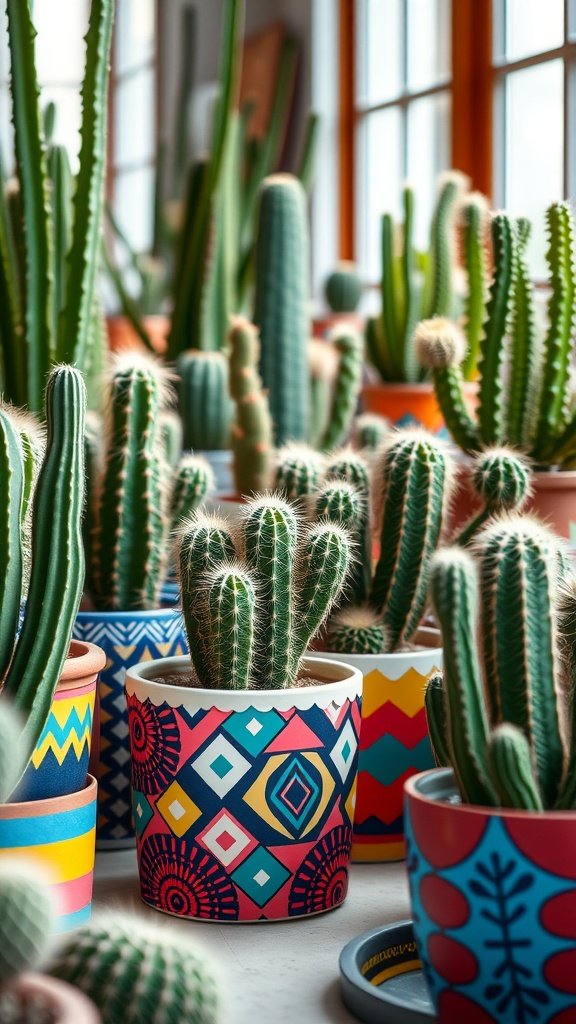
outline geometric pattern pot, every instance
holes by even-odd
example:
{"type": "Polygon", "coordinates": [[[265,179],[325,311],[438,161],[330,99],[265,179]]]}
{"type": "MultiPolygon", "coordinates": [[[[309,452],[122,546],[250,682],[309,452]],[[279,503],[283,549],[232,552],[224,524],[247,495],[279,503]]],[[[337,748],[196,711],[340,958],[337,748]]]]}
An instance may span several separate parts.
{"type": "Polygon", "coordinates": [[[404,783],[410,776],[435,766],[428,733],[424,705],[425,684],[430,675],[442,668],[442,651],[438,631],[422,628],[414,639],[414,643],[426,646],[422,649],[382,655],[355,655],[322,653],[322,657],[336,659],[360,670],[364,677],[357,792],[354,820],[352,859],[356,862],[378,862],[399,860],[405,856],[403,813],[404,783]]]}
{"type": "Polygon", "coordinates": [[[541,813],[490,809],[448,802],[456,793],[451,770],[430,771],[409,781],[406,786],[408,866],[415,937],[434,1005],[443,1024],[570,1024],[576,1020],[576,814],[572,812],[541,813]]]}
{"type": "Polygon", "coordinates": [[[144,903],[176,916],[227,922],[277,920],[306,916],[332,909],[344,900],[347,889],[360,720],[361,674],[345,665],[307,658],[308,671],[323,685],[272,691],[237,691],[193,689],[153,682],[147,676],[190,666],[188,657],[128,671],[126,682],[132,753],[134,819],[137,827],[141,893],[144,903]]]}
{"type": "Polygon", "coordinates": [[[104,650],[107,659],[105,668],[101,671],[98,691],[99,703],[97,714],[99,737],[94,746],[95,756],[92,768],[98,779],[98,804],[97,849],[118,849],[135,845],[135,834],[132,821],[130,791],[130,752],[124,682],[127,668],[143,661],[184,654],[187,649],[181,614],[171,608],[146,611],[120,612],[82,612],[78,614],[73,633],[74,637],[96,643],[104,650]]]}

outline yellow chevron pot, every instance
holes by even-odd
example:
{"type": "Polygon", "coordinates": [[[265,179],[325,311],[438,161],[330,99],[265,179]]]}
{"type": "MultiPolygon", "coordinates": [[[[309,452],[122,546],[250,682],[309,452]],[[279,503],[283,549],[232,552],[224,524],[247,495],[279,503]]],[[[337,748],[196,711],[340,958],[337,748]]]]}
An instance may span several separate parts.
{"type": "Polygon", "coordinates": [[[438,630],[422,628],[416,636],[413,650],[377,655],[355,655],[322,653],[322,657],[340,661],[360,669],[364,679],[358,774],[353,836],[352,859],[357,862],[392,861],[402,859],[405,855],[403,812],[404,781],[416,773],[435,767],[427,728],[424,704],[425,684],[430,675],[442,668],[442,652],[438,630]]]}
{"type": "Polygon", "coordinates": [[[85,784],[89,763],[97,677],[107,661],[104,652],[94,644],[73,640],[54,697],[48,719],[22,780],[13,796],[13,800],[21,802],[41,800],[63,796],[82,790],[85,784]]]}

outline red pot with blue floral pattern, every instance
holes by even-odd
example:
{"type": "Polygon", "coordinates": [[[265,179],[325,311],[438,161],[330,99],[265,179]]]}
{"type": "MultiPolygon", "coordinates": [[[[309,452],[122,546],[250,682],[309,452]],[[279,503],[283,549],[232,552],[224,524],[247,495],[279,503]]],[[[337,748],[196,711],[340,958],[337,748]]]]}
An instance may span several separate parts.
{"type": "Polygon", "coordinates": [[[304,661],[305,686],[282,690],[209,690],[177,684],[191,668],[189,658],[175,658],[146,663],[128,669],[126,683],[131,752],[133,816],[136,827],[141,896],[145,904],[178,917],[229,922],[292,919],[329,910],[342,904],[347,892],[360,727],[362,676],[356,668],[312,656],[304,661]]]}
{"type": "Polygon", "coordinates": [[[576,1021],[576,814],[572,812],[531,812],[491,809],[459,803],[451,769],[440,769],[420,774],[407,781],[405,821],[408,853],[407,860],[416,943],[435,1008],[442,1024],[570,1024],[576,1021]]]}

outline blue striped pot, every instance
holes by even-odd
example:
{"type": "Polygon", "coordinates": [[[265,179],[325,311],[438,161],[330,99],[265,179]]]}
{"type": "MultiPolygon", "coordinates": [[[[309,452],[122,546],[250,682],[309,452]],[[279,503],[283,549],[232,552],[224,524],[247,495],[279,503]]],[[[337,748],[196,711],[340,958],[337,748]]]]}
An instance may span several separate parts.
{"type": "Polygon", "coordinates": [[[180,613],[172,608],[162,608],[157,610],[122,612],[80,612],[76,621],[73,634],[75,638],[98,644],[106,652],[107,666],[101,671],[98,691],[99,699],[95,727],[95,736],[100,738],[93,747],[98,753],[94,760],[94,770],[98,780],[98,803],[97,848],[102,849],[118,849],[135,846],[135,834],[132,821],[131,801],[130,753],[124,682],[127,668],[144,661],[187,654],[187,645],[180,613]]]}

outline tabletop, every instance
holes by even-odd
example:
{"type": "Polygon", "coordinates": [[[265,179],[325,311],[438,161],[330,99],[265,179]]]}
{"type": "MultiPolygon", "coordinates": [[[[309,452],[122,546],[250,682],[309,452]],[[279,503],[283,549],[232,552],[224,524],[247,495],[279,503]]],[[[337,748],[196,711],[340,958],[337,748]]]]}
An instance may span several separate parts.
{"type": "Polygon", "coordinates": [[[224,998],[226,1024],[262,1024],[272,1020],[277,1024],[352,1024],[356,1019],[345,1009],[340,996],[338,956],[346,943],[363,932],[410,916],[409,903],[404,863],[382,864],[357,864],[351,866],[348,894],[343,906],[333,911],[303,920],[274,923],[234,924],[203,923],[167,917],[143,905],[140,901],[135,850],[97,853],[93,907],[129,907],[153,918],[160,927],[184,929],[212,959],[217,966],[224,998]]]}

